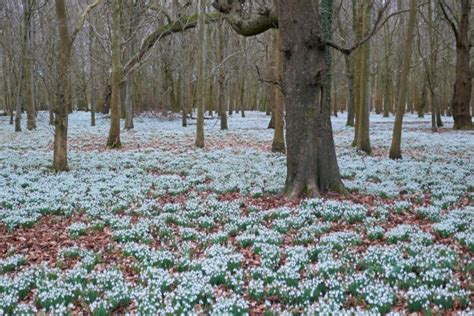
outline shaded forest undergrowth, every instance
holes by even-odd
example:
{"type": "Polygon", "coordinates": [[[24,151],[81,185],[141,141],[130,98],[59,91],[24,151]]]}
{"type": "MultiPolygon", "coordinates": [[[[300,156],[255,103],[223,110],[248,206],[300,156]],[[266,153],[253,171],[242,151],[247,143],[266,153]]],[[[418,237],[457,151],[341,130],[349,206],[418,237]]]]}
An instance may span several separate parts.
{"type": "Polygon", "coordinates": [[[98,116],[98,127],[89,128],[87,113],[74,113],[70,120],[70,172],[55,174],[49,170],[51,132],[44,113],[40,113],[38,131],[15,134],[5,121],[0,126],[0,309],[7,314],[30,313],[41,310],[55,314],[69,311],[102,314],[113,312],[132,312],[144,314],[189,313],[241,314],[285,311],[303,313],[370,310],[379,313],[417,311],[472,311],[473,288],[474,214],[472,195],[474,184],[473,133],[448,130],[431,134],[429,120],[408,115],[403,138],[404,160],[392,161],[387,158],[393,118],[372,117],[371,134],[374,156],[365,156],[351,147],[353,130],[344,126],[345,116],[333,120],[339,164],[345,185],[352,193],[347,197],[328,194],[319,199],[291,200],[279,196],[285,181],[285,156],[270,153],[272,132],[266,129],[268,117],[259,113],[247,113],[247,119],[231,117],[229,131],[222,132],[212,119],[206,121],[207,149],[198,151],[193,148],[194,129],[180,128],[180,122],[147,117],[137,117],[135,130],[122,132],[123,150],[107,152],[104,148],[108,119],[98,116]]]}

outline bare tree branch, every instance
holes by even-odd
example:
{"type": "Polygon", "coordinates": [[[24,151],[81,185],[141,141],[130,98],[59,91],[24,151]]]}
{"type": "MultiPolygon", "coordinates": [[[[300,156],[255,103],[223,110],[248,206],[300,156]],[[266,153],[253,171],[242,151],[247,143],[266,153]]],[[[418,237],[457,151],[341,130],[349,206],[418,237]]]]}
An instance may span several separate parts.
{"type": "Polygon", "coordinates": [[[459,34],[458,29],[456,23],[449,15],[446,10],[446,5],[443,0],[439,0],[438,2],[442,12],[446,20],[452,29],[456,39],[456,42],[460,41],[459,40],[459,34]]]}
{"type": "Polygon", "coordinates": [[[239,34],[245,36],[254,36],[264,32],[272,28],[278,28],[278,18],[275,6],[263,6],[256,12],[249,12],[246,16],[243,11],[243,7],[246,1],[236,0],[213,0],[212,6],[219,12],[223,13],[226,20],[233,29],[239,34]]]}
{"type": "Polygon", "coordinates": [[[376,19],[372,29],[367,32],[361,39],[350,47],[344,47],[332,41],[324,41],[323,44],[327,45],[339,51],[344,54],[348,55],[350,54],[365,43],[380,30],[381,27],[392,17],[402,13],[409,12],[409,10],[406,10],[393,13],[388,16],[382,21],[382,18],[391,1],[386,1],[383,7],[378,11],[376,19]]]}
{"type": "MultiPolygon", "coordinates": [[[[198,23],[198,14],[181,17],[177,20],[163,26],[159,27],[147,36],[143,41],[138,52],[125,64],[123,73],[124,75],[122,80],[125,80],[128,75],[143,61],[147,53],[152,49],[156,42],[170,35],[190,29],[195,28],[198,23]]],[[[217,22],[220,16],[220,13],[206,13],[203,21],[207,24],[217,22]]]]}
{"type": "Polygon", "coordinates": [[[86,8],[79,17],[77,21],[76,22],[73,32],[71,36],[70,45],[73,43],[78,33],[79,33],[83,26],[86,18],[90,11],[96,7],[102,1],[100,0],[96,0],[96,1],[86,7],[86,8]]]}

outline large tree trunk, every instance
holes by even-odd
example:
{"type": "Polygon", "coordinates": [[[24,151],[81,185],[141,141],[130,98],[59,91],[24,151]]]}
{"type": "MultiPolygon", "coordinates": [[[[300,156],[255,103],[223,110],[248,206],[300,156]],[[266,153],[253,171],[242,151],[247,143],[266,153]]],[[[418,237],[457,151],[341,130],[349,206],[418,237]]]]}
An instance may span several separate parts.
{"type": "Polygon", "coordinates": [[[68,81],[64,78],[68,78],[70,53],[70,41],[64,0],[55,0],[58,24],[59,38],[60,45],[59,50],[58,81],[57,96],[53,107],[55,131],[54,140],[53,169],[57,171],[64,171],[68,170],[67,157],[67,145],[68,123],[68,111],[69,107],[68,102],[70,100],[67,95],[68,93],[68,81]]]}
{"type": "Polygon", "coordinates": [[[122,73],[121,59],[120,26],[120,0],[113,0],[112,3],[112,74],[111,107],[111,122],[107,144],[107,148],[115,149],[121,147],[120,134],[120,118],[121,106],[120,85],[122,73]]]}
{"type": "Polygon", "coordinates": [[[326,96],[326,81],[328,77],[328,66],[325,61],[324,46],[316,35],[320,34],[319,5],[319,0],[278,0],[279,8],[279,26],[281,31],[282,49],[284,53],[284,84],[286,112],[287,150],[287,167],[286,194],[292,197],[304,195],[315,196],[326,190],[345,192],[341,179],[337,162],[330,118],[330,105],[326,96]]]}
{"type": "Polygon", "coordinates": [[[407,97],[408,79],[412,50],[414,30],[416,21],[416,0],[410,0],[410,13],[408,21],[404,43],[403,51],[402,70],[399,81],[396,115],[393,131],[393,135],[389,155],[390,159],[398,159],[402,158],[401,151],[401,138],[403,118],[405,111],[407,97]]]}
{"type": "Polygon", "coordinates": [[[456,77],[452,102],[452,113],[454,121],[454,129],[468,129],[472,128],[472,118],[470,114],[470,102],[472,86],[472,81],[470,69],[470,44],[471,46],[469,35],[469,20],[471,9],[471,0],[461,0],[461,18],[458,27],[456,39],[456,77]]]}
{"type": "MultiPolygon", "coordinates": [[[[273,140],[272,145],[272,151],[284,153],[285,152],[284,129],[284,96],[281,89],[280,85],[276,85],[273,87],[274,99],[274,111],[275,124],[273,140]]],[[[282,53],[280,50],[281,42],[280,35],[280,31],[276,29],[275,33],[274,58],[275,65],[274,66],[274,77],[278,82],[282,82],[283,62],[283,58],[282,53]]]]}

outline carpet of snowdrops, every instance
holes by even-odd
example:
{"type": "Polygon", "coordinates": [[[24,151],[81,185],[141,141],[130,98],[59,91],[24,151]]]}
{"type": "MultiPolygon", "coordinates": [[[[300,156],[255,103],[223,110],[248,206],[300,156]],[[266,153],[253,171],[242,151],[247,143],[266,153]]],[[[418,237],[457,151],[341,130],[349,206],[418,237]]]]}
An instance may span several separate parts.
{"type": "MultiPolygon", "coordinates": [[[[327,195],[317,199],[289,201],[279,195],[285,180],[285,156],[270,152],[272,131],[266,128],[269,118],[262,113],[249,112],[244,119],[235,114],[229,121],[230,131],[221,132],[217,120],[206,120],[207,149],[199,150],[192,148],[195,126],[181,127],[180,121],[149,116],[136,117],[134,130],[122,132],[123,150],[105,151],[105,144],[109,119],[99,115],[97,127],[90,127],[88,113],[70,114],[69,157],[70,172],[56,174],[51,171],[53,129],[47,125],[47,113],[38,113],[38,130],[15,133],[4,116],[0,120],[0,315],[58,314],[79,313],[106,315],[114,312],[147,315],[202,314],[223,315],[268,314],[403,314],[410,312],[473,314],[474,234],[474,209],[472,202],[474,187],[474,133],[442,129],[437,134],[430,131],[430,119],[406,115],[402,145],[404,160],[392,161],[387,158],[393,119],[373,115],[371,125],[372,156],[363,155],[351,147],[353,129],[345,126],[345,115],[333,119],[338,159],[345,185],[353,193],[348,197],[327,195]]],[[[445,118],[447,128],[453,124],[445,118]]]]}

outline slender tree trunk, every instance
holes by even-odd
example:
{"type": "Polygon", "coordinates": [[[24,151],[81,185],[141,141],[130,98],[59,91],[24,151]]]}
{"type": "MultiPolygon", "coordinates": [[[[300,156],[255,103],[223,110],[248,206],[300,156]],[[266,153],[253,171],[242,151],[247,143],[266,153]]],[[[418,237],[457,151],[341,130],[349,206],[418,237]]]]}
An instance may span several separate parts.
{"type": "Polygon", "coordinates": [[[432,132],[437,132],[436,117],[437,108],[437,103],[435,99],[436,87],[435,89],[436,81],[436,68],[438,47],[434,33],[433,28],[434,28],[433,19],[432,1],[430,0],[428,3],[428,28],[430,55],[427,73],[428,80],[429,94],[429,99],[431,114],[431,126],[432,132]]]}
{"type": "Polygon", "coordinates": [[[128,79],[125,83],[125,108],[124,106],[125,112],[125,124],[124,128],[127,129],[132,129],[134,128],[133,119],[133,80],[132,78],[128,78],[128,79]]]}
{"type": "Polygon", "coordinates": [[[410,0],[410,12],[404,41],[402,65],[402,71],[400,75],[397,103],[397,107],[394,126],[391,146],[389,156],[392,159],[402,159],[401,150],[401,138],[403,118],[404,115],[407,97],[408,79],[412,51],[414,32],[416,21],[416,15],[417,9],[416,4],[416,0],[410,0]]]}
{"type": "Polygon", "coordinates": [[[383,93],[383,117],[389,117],[389,113],[392,107],[392,73],[390,67],[390,63],[389,56],[386,56],[386,59],[384,65],[383,87],[384,92],[383,93]]]}
{"type": "Polygon", "coordinates": [[[7,62],[7,58],[5,53],[3,56],[2,65],[2,69],[3,91],[3,95],[4,107],[5,115],[9,115],[12,110],[11,100],[10,99],[9,84],[7,76],[8,69],[7,62]]]}
{"type": "MultiPolygon", "coordinates": [[[[10,119],[9,124],[12,125],[14,124],[14,109],[15,96],[15,91],[13,81],[14,83],[14,79],[13,66],[14,68],[13,62],[9,70],[9,78],[8,83],[9,81],[10,102],[11,100],[10,109],[11,109],[10,114],[10,119]]],[[[15,105],[16,106],[19,104],[17,103],[15,105]]]]}
{"type": "Polygon", "coordinates": [[[22,111],[23,95],[23,82],[22,84],[24,73],[23,69],[24,65],[20,66],[20,79],[18,83],[16,100],[15,121],[15,132],[21,132],[21,115],[22,111]]]}
{"type": "MultiPolygon", "coordinates": [[[[357,148],[369,154],[371,153],[369,129],[369,121],[370,117],[369,104],[369,82],[370,80],[369,75],[370,45],[367,41],[360,49],[359,64],[360,62],[360,74],[358,79],[360,80],[359,86],[360,90],[360,98],[358,110],[359,114],[357,140],[357,148]]],[[[361,22],[362,35],[368,31],[370,19],[370,4],[371,0],[366,0],[362,6],[360,14],[362,15],[361,22]]]]}
{"type": "MultiPolygon", "coordinates": [[[[127,45],[126,50],[126,58],[129,59],[131,58],[136,46],[137,41],[135,33],[139,23],[141,12],[141,1],[135,1],[127,4],[127,12],[128,10],[129,19],[128,36],[131,37],[127,45]]],[[[124,108],[125,124],[124,128],[129,130],[134,128],[133,119],[134,97],[133,99],[134,91],[134,78],[133,74],[129,74],[126,80],[124,90],[125,88],[124,108]]]]}
{"type": "Polygon", "coordinates": [[[204,77],[204,72],[206,60],[206,40],[204,15],[206,10],[205,0],[199,0],[199,13],[199,19],[198,34],[199,42],[197,62],[198,73],[197,76],[198,80],[197,87],[198,102],[197,109],[197,122],[196,137],[195,146],[199,148],[204,148],[204,127],[205,89],[205,85],[206,81],[204,77]]]}
{"type": "Polygon", "coordinates": [[[241,113],[241,117],[244,118],[245,116],[245,109],[246,105],[245,100],[245,84],[246,78],[245,71],[242,71],[242,75],[241,81],[239,85],[240,86],[239,101],[239,106],[241,113]]]}
{"type": "MultiPolygon", "coordinates": [[[[30,78],[28,76],[30,73],[27,65],[28,63],[27,52],[28,54],[28,42],[30,29],[29,6],[29,0],[23,0],[22,4],[23,6],[23,21],[21,49],[19,73],[19,77],[17,91],[16,102],[15,129],[16,133],[21,131],[21,117],[23,104],[25,101],[30,105],[32,104],[27,99],[29,95],[31,98],[31,91],[27,91],[30,78]],[[26,96],[27,92],[30,93],[26,96]]],[[[27,128],[29,129],[30,126],[27,121],[27,128]]],[[[27,119],[31,119],[29,115],[27,115],[27,119]]]]}
{"type": "Polygon", "coordinates": [[[53,169],[57,171],[68,171],[67,156],[68,115],[69,104],[70,98],[68,98],[68,81],[64,78],[68,78],[69,68],[71,40],[69,36],[67,16],[64,0],[55,0],[56,13],[58,22],[59,42],[59,59],[57,85],[58,85],[57,92],[53,109],[54,113],[54,123],[55,127],[54,144],[53,165],[53,169]]]}
{"type": "MultiPolygon", "coordinates": [[[[275,126],[272,145],[272,151],[284,153],[285,152],[284,129],[284,96],[282,92],[281,87],[274,85],[273,90],[275,103],[274,107],[275,119],[275,126]]],[[[274,59],[275,63],[274,70],[274,77],[278,82],[282,82],[283,70],[283,58],[282,54],[280,50],[281,42],[280,35],[280,31],[276,29],[274,39],[275,44],[274,47],[274,59]]]]}
{"type": "Polygon", "coordinates": [[[96,105],[97,100],[95,82],[94,69],[93,64],[94,66],[94,48],[93,50],[94,42],[94,33],[92,27],[90,27],[89,34],[89,51],[90,73],[90,102],[91,110],[90,115],[91,113],[91,126],[95,126],[96,124],[96,105]]]}
{"type": "MultiPolygon", "coordinates": [[[[354,137],[353,141],[352,146],[357,146],[359,136],[360,118],[360,113],[361,91],[362,61],[361,63],[362,57],[363,46],[353,53],[353,73],[354,83],[353,87],[354,95],[354,137]]],[[[355,33],[357,39],[361,38],[363,34],[363,22],[361,10],[361,4],[356,1],[358,0],[352,0],[352,6],[353,26],[355,33]]]]}
{"type": "Polygon", "coordinates": [[[319,0],[278,0],[279,6],[278,10],[282,47],[284,55],[284,83],[286,110],[287,156],[287,167],[286,194],[292,197],[304,195],[314,196],[326,190],[345,192],[341,179],[337,162],[330,118],[331,111],[326,94],[326,83],[329,67],[326,63],[325,55],[318,38],[313,38],[312,34],[320,34],[319,7],[319,0]]]}
{"type": "Polygon", "coordinates": [[[111,122],[107,144],[107,148],[115,149],[121,147],[120,134],[120,118],[121,106],[120,85],[122,73],[121,59],[120,26],[120,0],[112,0],[112,77],[111,108],[111,122]]]}
{"type": "Polygon", "coordinates": [[[227,114],[226,110],[225,87],[225,68],[223,64],[225,56],[225,51],[224,47],[225,43],[223,31],[223,19],[221,18],[218,23],[217,28],[218,45],[217,50],[217,62],[219,66],[218,83],[218,109],[220,117],[220,126],[221,130],[228,130],[227,114]]]}
{"type": "Polygon", "coordinates": [[[49,125],[54,126],[54,106],[56,103],[55,99],[56,97],[52,92],[48,98],[48,109],[49,125]]]}
{"type": "Polygon", "coordinates": [[[426,103],[427,97],[427,80],[424,80],[422,85],[421,94],[419,99],[417,103],[417,113],[419,118],[423,118],[424,116],[426,103]]]}
{"type": "Polygon", "coordinates": [[[354,127],[354,113],[355,109],[354,98],[354,73],[353,56],[349,56],[345,55],[344,57],[345,61],[346,73],[347,85],[348,83],[347,110],[348,112],[347,117],[346,126],[350,126],[354,127]]]}
{"type": "Polygon", "coordinates": [[[24,84],[23,99],[25,103],[27,115],[27,129],[31,130],[36,128],[36,119],[33,96],[33,91],[32,87],[33,83],[32,76],[33,78],[32,66],[33,64],[31,56],[27,56],[31,51],[31,27],[32,5],[33,5],[32,0],[23,0],[23,8],[24,12],[23,16],[24,22],[23,26],[24,36],[24,54],[26,54],[22,56],[22,65],[21,67],[24,71],[22,84],[24,84]]]}

